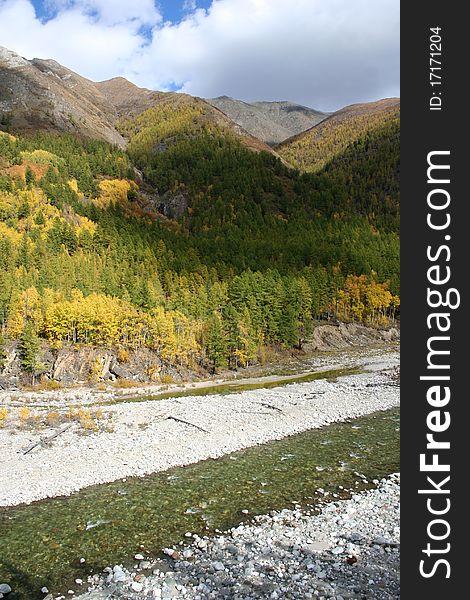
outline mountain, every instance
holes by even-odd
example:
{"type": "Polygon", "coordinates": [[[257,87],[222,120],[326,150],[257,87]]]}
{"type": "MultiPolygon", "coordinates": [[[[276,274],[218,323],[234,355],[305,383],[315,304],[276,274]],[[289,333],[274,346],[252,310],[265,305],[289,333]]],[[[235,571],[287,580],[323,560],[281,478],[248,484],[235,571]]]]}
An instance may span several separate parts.
{"type": "Polygon", "coordinates": [[[5,48],[0,47],[0,117],[4,124],[17,131],[58,131],[78,134],[112,143],[124,149],[126,141],[116,128],[120,118],[138,115],[153,106],[189,104],[201,106],[207,120],[213,122],[216,127],[223,127],[239,137],[245,146],[257,152],[262,150],[273,153],[271,148],[244,130],[220,111],[201,99],[182,94],[159,92],[140,88],[122,77],[96,83],[82,77],[53,60],[34,59],[30,61],[5,48]]]}
{"type": "Polygon", "coordinates": [[[400,108],[400,101],[396,98],[390,98],[368,103],[356,104],[341,109],[307,131],[286,140],[275,149],[286,161],[302,171],[311,172],[317,172],[336,156],[342,153],[351,143],[384,124],[399,120],[400,108]]]}
{"type": "Polygon", "coordinates": [[[248,103],[225,96],[216,97],[206,101],[215,106],[250,133],[270,145],[275,146],[284,140],[310,128],[328,117],[329,113],[324,113],[317,110],[286,101],[276,102],[258,102],[248,103]]]}
{"type": "Polygon", "coordinates": [[[124,140],[114,127],[117,117],[117,111],[104,95],[99,92],[93,83],[52,60],[34,59],[30,61],[5,48],[0,47],[0,118],[13,129],[30,131],[45,130],[75,133],[102,140],[124,147],[124,140]]]}
{"type": "Polygon", "coordinates": [[[164,112],[168,110],[175,113],[189,109],[201,114],[201,119],[238,137],[244,146],[257,152],[264,151],[274,154],[273,150],[262,141],[249,133],[229,118],[221,111],[204,100],[200,98],[181,93],[151,91],[137,86],[123,78],[119,77],[94,84],[99,92],[104,95],[113,106],[121,119],[128,119],[139,115],[150,109],[160,107],[164,112]]]}
{"type": "Polygon", "coordinates": [[[94,83],[95,88],[101,93],[114,108],[119,117],[136,115],[143,112],[155,104],[161,102],[164,98],[177,96],[177,94],[154,91],[139,87],[122,77],[118,77],[107,80],[94,83]]]}

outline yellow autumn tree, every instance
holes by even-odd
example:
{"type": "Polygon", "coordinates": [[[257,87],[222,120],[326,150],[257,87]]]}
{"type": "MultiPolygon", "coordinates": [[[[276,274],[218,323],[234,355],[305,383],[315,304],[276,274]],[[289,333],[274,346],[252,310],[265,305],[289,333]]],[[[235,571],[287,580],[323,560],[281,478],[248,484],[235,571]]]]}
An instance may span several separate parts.
{"type": "Polygon", "coordinates": [[[27,322],[31,322],[33,330],[35,334],[39,333],[43,328],[43,301],[41,296],[35,287],[31,287],[21,292],[15,292],[15,296],[12,300],[8,323],[8,335],[13,338],[18,338],[22,333],[27,322]]]}

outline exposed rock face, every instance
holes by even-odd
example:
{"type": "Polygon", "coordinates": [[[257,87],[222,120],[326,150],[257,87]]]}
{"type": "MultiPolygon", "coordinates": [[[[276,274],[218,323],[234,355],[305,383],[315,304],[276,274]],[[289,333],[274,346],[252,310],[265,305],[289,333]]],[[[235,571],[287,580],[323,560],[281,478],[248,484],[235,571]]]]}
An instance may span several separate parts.
{"type": "Polygon", "coordinates": [[[49,371],[49,375],[56,380],[66,385],[91,382],[98,380],[110,381],[119,378],[131,380],[138,382],[148,382],[152,380],[151,374],[157,375],[164,370],[162,361],[155,353],[146,349],[130,352],[124,363],[120,362],[116,351],[102,348],[87,347],[81,348],[65,347],[58,351],[56,358],[49,371]]]}
{"type": "Polygon", "coordinates": [[[118,116],[116,110],[103,94],[99,92],[92,82],[80,76],[52,60],[34,59],[30,61],[5,48],[0,47],[0,119],[10,124],[12,128],[20,130],[56,130],[76,133],[102,140],[124,147],[126,142],[113,126],[118,116]]]}
{"type": "MultiPolygon", "coordinates": [[[[127,351],[124,355],[117,350],[90,346],[79,346],[65,345],[57,350],[53,350],[44,341],[38,358],[42,368],[36,375],[43,380],[55,380],[66,386],[77,384],[95,383],[99,381],[112,381],[117,379],[133,381],[137,383],[149,383],[159,381],[161,377],[170,376],[174,381],[189,380],[194,377],[194,373],[182,368],[178,368],[163,361],[158,352],[145,348],[127,351]]],[[[6,346],[6,359],[4,367],[0,372],[0,389],[11,389],[23,384],[30,384],[31,376],[21,371],[17,342],[9,342],[6,346]]]]}
{"type": "Polygon", "coordinates": [[[254,136],[273,146],[285,140],[314,126],[330,115],[308,107],[285,101],[281,102],[258,102],[248,103],[225,96],[207,100],[210,104],[216,107],[254,136]]]}
{"type": "Polygon", "coordinates": [[[330,324],[320,325],[314,329],[311,340],[303,347],[307,351],[327,351],[339,349],[343,349],[354,346],[366,346],[378,342],[398,342],[400,338],[399,328],[377,329],[354,323],[340,323],[338,324],[330,324]]]}

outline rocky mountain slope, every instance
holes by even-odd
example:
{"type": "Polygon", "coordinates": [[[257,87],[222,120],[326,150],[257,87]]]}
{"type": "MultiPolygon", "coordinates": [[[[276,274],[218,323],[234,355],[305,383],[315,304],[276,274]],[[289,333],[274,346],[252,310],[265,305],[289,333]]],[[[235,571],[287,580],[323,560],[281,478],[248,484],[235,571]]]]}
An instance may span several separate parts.
{"type": "Polygon", "coordinates": [[[121,147],[125,145],[124,140],[114,127],[117,117],[116,109],[100,91],[88,80],[52,60],[34,59],[30,61],[5,48],[0,47],[0,119],[3,124],[16,130],[55,130],[80,134],[115,144],[121,147]]]}
{"type": "Polygon", "coordinates": [[[297,134],[310,128],[328,117],[330,113],[324,113],[314,109],[286,101],[278,102],[258,102],[248,103],[225,96],[206,100],[211,104],[216,107],[254,136],[273,146],[297,134]]]}
{"type": "Polygon", "coordinates": [[[230,132],[241,140],[244,146],[256,151],[274,152],[264,142],[254,137],[220,111],[203,100],[183,94],[159,92],[141,88],[120,77],[107,81],[95,83],[64,67],[55,61],[39,59],[27,60],[6,48],[0,47],[0,121],[4,127],[17,131],[28,131],[47,130],[74,133],[115,144],[122,148],[126,146],[126,141],[118,130],[118,120],[136,116],[153,107],[161,105],[175,106],[176,111],[180,105],[198,106],[204,114],[207,121],[230,132]]]}
{"type": "Polygon", "coordinates": [[[165,93],[141,88],[122,77],[117,77],[107,80],[94,83],[95,88],[101,93],[114,108],[120,117],[125,117],[140,114],[155,104],[160,102],[166,97],[172,97],[177,95],[173,93],[165,93]]]}
{"type": "Polygon", "coordinates": [[[124,78],[120,77],[96,83],[95,87],[103,94],[114,107],[121,121],[135,117],[152,108],[158,112],[167,110],[177,113],[188,109],[192,109],[202,114],[205,122],[234,135],[241,141],[244,146],[256,151],[264,151],[274,154],[273,150],[261,140],[249,133],[217,108],[200,98],[181,93],[152,91],[135,85],[124,78]]]}
{"type": "Polygon", "coordinates": [[[398,121],[400,113],[400,101],[396,98],[391,98],[368,103],[350,105],[338,111],[310,129],[281,143],[276,150],[287,162],[305,172],[316,172],[323,168],[326,164],[346,150],[349,145],[385,124],[398,121]]]}

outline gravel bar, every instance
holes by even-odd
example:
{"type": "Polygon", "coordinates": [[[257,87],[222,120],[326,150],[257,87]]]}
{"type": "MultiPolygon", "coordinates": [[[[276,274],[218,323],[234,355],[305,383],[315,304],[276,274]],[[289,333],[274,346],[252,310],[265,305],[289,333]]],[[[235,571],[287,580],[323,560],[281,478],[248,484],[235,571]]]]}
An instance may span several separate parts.
{"type": "Polygon", "coordinates": [[[113,431],[104,431],[83,435],[72,427],[47,445],[39,445],[26,455],[20,451],[38,440],[43,433],[19,430],[13,433],[0,428],[0,506],[10,506],[56,496],[69,495],[87,486],[109,482],[132,476],[140,476],[210,458],[217,458],[231,452],[336,422],[395,407],[399,404],[399,388],[391,381],[390,372],[399,362],[398,352],[374,357],[366,372],[340,378],[336,381],[318,380],[306,383],[294,383],[280,387],[247,391],[234,394],[171,398],[157,401],[125,402],[103,409],[104,413],[112,416],[113,431]]]}
{"type": "Polygon", "coordinates": [[[163,550],[170,557],[167,562],[136,554],[134,568],[131,572],[120,565],[108,566],[102,574],[93,575],[79,587],[83,588],[88,582],[88,592],[76,597],[80,600],[110,600],[117,599],[140,600],[146,598],[209,600],[227,598],[232,600],[277,599],[357,599],[396,600],[400,597],[399,576],[399,547],[400,477],[398,473],[380,481],[376,488],[333,503],[325,504],[318,514],[309,515],[299,510],[285,510],[256,518],[251,524],[242,524],[214,538],[202,538],[188,532],[186,541],[178,546],[163,550]]]}

